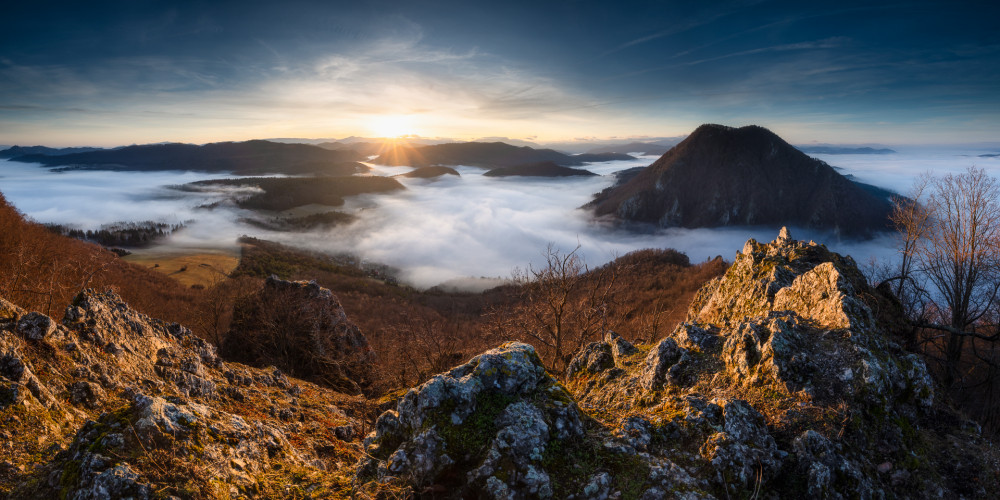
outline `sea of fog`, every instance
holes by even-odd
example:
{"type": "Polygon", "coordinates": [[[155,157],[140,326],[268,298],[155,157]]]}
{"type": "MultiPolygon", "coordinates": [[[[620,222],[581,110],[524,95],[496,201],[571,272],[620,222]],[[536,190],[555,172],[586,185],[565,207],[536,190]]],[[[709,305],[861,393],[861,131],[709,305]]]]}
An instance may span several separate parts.
{"type": "MultiPolygon", "coordinates": [[[[668,229],[644,234],[629,232],[594,222],[580,207],[614,181],[613,172],[652,163],[657,157],[641,157],[635,160],[592,164],[588,168],[600,177],[558,178],[485,177],[483,168],[459,167],[460,177],[446,175],[436,179],[398,178],[408,189],[400,194],[355,196],[341,209],[358,215],[357,223],[324,231],[305,233],[270,232],[237,221],[251,213],[231,207],[208,210],[196,207],[222,199],[222,195],[176,191],[168,187],[197,180],[221,178],[225,175],[184,172],[53,171],[36,165],[0,160],[0,190],[11,203],[34,220],[89,229],[120,221],[159,221],[187,226],[170,237],[157,250],[238,249],[236,239],[244,234],[329,253],[349,252],[369,261],[387,264],[401,270],[401,280],[422,288],[444,283],[473,289],[493,285],[517,267],[539,266],[548,245],[565,252],[577,248],[591,267],[633,250],[655,247],[680,249],[696,263],[720,255],[729,261],[750,236],[764,242],[773,239],[779,228],[668,229]]],[[[979,156],[999,151],[915,150],[886,155],[815,155],[858,180],[905,193],[919,174],[928,170],[937,174],[962,171],[974,164],[1000,176],[1000,158],[979,156]]],[[[792,228],[793,238],[823,242],[835,251],[852,255],[858,263],[895,258],[895,247],[891,235],[864,242],[838,241],[830,235],[792,228]]],[[[375,175],[393,175],[410,171],[410,167],[387,167],[372,165],[375,175]]]]}

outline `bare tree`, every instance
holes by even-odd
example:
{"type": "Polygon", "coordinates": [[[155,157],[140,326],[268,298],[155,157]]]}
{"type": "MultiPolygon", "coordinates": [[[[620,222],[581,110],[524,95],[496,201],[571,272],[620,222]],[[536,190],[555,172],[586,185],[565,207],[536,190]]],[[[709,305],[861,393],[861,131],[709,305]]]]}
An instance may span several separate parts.
{"type": "Polygon", "coordinates": [[[939,308],[947,311],[948,338],[946,352],[946,384],[953,384],[961,357],[965,338],[977,334],[969,332],[970,328],[985,315],[996,301],[1000,279],[1000,195],[1000,184],[983,170],[974,167],[959,175],[950,174],[933,182],[933,190],[928,203],[930,214],[926,237],[921,239],[917,247],[917,255],[921,269],[945,307],[939,308]]]}
{"type": "Polygon", "coordinates": [[[983,170],[973,167],[961,174],[934,178],[924,175],[916,184],[912,199],[895,199],[892,219],[900,235],[901,261],[894,290],[908,308],[907,313],[916,326],[945,332],[946,342],[944,349],[945,383],[951,387],[959,376],[958,370],[968,337],[991,341],[1000,339],[1000,334],[983,333],[983,320],[997,304],[1000,281],[1000,184],[983,170]]]}
{"type": "Polygon", "coordinates": [[[900,197],[896,196],[892,197],[893,210],[890,215],[890,219],[899,234],[901,259],[896,290],[897,296],[902,296],[907,285],[912,282],[912,274],[917,251],[920,242],[928,232],[930,223],[930,212],[925,204],[926,193],[933,179],[928,172],[918,178],[912,189],[909,197],[900,197]]]}
{"type": "Polygon", "coordinates": [[[579,247],[565,254],[549,244],[545,253],[544,267],[513,271],[513,278],[520,295],[520,301],[513,310],[494,312],[492,328],[505,337],[519,337],[537,344],[546,355],[548,368],[559,373],[565,370],[574,353],[610,326],[614,293],[619,285],[619,270],[615,261],[591,271],[578,253],[579,247]]]}
{"type": "Polygon", "coordinates": [[[259,288],[259,282],[252,278],[245,276],[230,278],[221,272],[213,278],[212,282],[199,301],[194,322],[201,332],[218,347],[222,344],[231,322],[234,306],[237,302],[245,300],[259,288]]]}
{"type": "MultiPolygon", "coordinates": [[[[886,266],[886,269],[877,270],[876,274],[888,284],[895,281],[891,289],[903,306],[906,316],[912,319],[914,324],[925,322],[927,313],[927,294],[920,280],[919,273],[917,269],[918,251],[930,228],[931,211],[927,204],[928,193],[934,180],[930,173],[924,173],[916,181],[908,197],[896,196],[891,197],[893,208],[889,218],[897,232],[900,258],[898,267],[886,266]]],[[[918,328],[913,325],[906,337],[908,348],[915,348],[918,328]]],[[[873,264],[873,269],[877,268],[877,264],[873,264]]]]}

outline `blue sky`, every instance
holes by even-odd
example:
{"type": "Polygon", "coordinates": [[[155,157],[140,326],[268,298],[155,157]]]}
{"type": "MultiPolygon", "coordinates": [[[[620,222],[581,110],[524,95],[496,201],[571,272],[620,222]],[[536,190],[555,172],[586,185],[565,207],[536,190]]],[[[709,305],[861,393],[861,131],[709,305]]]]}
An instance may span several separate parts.
{"type": "Polygon", "coordinates": [[[719,2],[472,2],[468,1],[238,2],[26,2],[5,8],[0,44],[0,144],[113,145],[166,141],[203,142],[271,137],[335,137],[410,134],[461,139],[495,136],[541,141],[591,138],[681,136],[703,122],[765,125],[792,142],[917,144],[1000,142],[1000,6],[995,2],[806,2],[800,1],[719,2]]]}

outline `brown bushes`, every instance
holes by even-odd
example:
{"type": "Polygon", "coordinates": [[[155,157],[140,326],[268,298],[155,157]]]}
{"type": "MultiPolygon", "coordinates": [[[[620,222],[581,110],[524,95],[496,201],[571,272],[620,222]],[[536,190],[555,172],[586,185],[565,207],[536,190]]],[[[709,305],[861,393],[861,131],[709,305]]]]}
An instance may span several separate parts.
{"type": "Polygon", "coordinates": [[[98,289],[113,288],[133,307],[149,315],[169,321],[194,324],[195,306],[201,298],[200,291],[190,289],[159,273],[121,261],[115,254],[98,246],[52,233],[43,226],[29,221],[0,195],[0,263],[0,295],[28,309],[59,317],[62,310],[80,290],[90,287],[98,289]]]}

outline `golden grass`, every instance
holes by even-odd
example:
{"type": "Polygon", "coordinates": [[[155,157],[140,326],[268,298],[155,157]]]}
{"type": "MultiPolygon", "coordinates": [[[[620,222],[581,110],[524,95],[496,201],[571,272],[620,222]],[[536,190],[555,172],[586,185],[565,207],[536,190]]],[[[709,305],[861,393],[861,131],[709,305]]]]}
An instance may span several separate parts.
{"type": "Polygon", "coordinates": [[[200,285],[208,288],[219,282],[235,269],[239,262],[239,254],[234,252],[199,250],[193,250],[189,253],[156,251],[140,251],[124,257],[125,261],[144,266],[164,274],[187,286],[200,285]]]}

